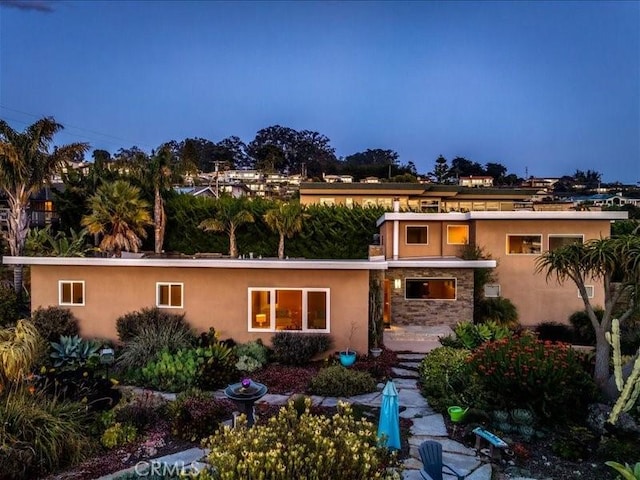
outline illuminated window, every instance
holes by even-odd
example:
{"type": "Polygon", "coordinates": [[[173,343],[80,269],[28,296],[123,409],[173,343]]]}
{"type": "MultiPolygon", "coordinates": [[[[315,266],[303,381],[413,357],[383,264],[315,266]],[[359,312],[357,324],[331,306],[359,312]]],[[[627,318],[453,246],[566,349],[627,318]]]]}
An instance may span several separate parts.
{"type": "Polygon", "coordinates": [[[157,294],[156,305],[160,308],[183,308],[183,283],[162,283],[157,283],[157,294]]]}
{"type": "Polygon", "coordinates": [[[405,280],[405,299],[419,299],[456,300],[456,293],[457,283],[455,278],[414,278],[405,280]]]}
{"type": "Polygon", "coordinates": [[[447,225],[447,243],[451,245],[465,245],[469,243],[469,227],[466,225],[447,225]]]}
{"type": "Polygon", "coordinates": [[[248,308],[249,316],[249,330],[268,331],[284,330],[295,331],[329,332],[329,289],[306,288],[300,289],[254,288],[249,288],[249,304],[248,308]]]}
{"type": "Polygon", "coordinates": [[[84,281],[59,281],[59,305],[64,306],[82,306],[85,304],[84,299],[84,288],[85,286],[84,281]]]}
{"type": "Polygon", "coordinates": [[[583,243],[584,239],[584,235],[549,235],[549,251],[552,251],[561,247],[575,243],[583,243]]]}
{"type": "Polygon", "coordinates": [[[335,198],[320,198],[319,200],[319,204],[322,205],[327,206],[331,206],[335,205],[335,198]]]}
{"type": "Polygon", "coordinates": [[[507,235],[507,254],[517,255],[524,254],[541,254],[542,235],[507,235]]]}
{"type": "Polygon", "coordinates": [[[406,244],[428,244],[428,226],[406,226],[406,244]]]}

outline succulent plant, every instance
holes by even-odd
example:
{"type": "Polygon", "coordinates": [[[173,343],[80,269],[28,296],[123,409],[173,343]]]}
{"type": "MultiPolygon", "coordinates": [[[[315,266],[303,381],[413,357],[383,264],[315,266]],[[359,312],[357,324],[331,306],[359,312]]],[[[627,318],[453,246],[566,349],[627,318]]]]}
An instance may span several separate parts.
{"type": "Polygon", "coordinates": [[[492,414],[493,418],[496,423],[507,423],[509,420],[509,413],[506,411],[501,410],[497,410],[492,412],[492,414]]]}
{"type": "Polygon", "coordinates": [[[510,413],[514,423],[521,425],[533,425],[535,421],[534,415],[532,411],[525,409],[513,409],[510,413]]]}
{"type": "Polygon", "coordinates": [[[516,429],[517,433],[518,433],[522,436],[524,440],[528,442],[529,441],[533,438],[535,434],[535,430],[532,426],[528,425],[519,425],[516,429]]]}
{"type": "Polygon", "coordinates": [[[97,356],[100,345],[92,341],[84,340],[77,335],[71,336],[63,336],[60,337],[60,342],[51,342],[52,351],[50,356],[53,360],[53,366],[57,368],[62,366],[77,367],[85,365],[90,358],[97,356]]]}

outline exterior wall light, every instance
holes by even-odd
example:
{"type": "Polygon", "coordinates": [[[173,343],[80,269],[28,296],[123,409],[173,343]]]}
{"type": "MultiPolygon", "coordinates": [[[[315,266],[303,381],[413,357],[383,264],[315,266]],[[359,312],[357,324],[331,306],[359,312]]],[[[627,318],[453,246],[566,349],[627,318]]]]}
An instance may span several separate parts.
{"type": "Polygon", "coordinates": [[[394,288],[397,289],[401,289],[402,287],[402,280],[400,279],[395,279],[394,282],[394,288]]]}

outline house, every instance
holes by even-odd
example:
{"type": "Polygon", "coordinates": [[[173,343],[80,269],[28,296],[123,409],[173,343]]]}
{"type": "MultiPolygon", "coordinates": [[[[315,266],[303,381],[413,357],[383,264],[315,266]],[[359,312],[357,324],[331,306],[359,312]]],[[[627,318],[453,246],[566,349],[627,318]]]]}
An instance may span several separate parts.
{"type": "Polygon", "coordinates": [[[458,185],[465,187],[493,187],[494,180],[492,176],[470,176],[466,177],[464,176],[458,178],[458,185]]]}
{"type": "MultiPolygon", "coordinates": [[[[559,286],[555,281],[547,282],[545,274],[535,274],[536,261],[542,253],[572,242],[581,242],[610,236],[610,222],[628,218],[627,212],[527,211],[497,212],[478,211],[438,214],[400,212],[398,202],[394,212],[385,213],[379,220],[381,251],[388,265],[385,275],[385,316],[393,323],[402,325],[427,324],[452,324],[461,319],[470,319],[473,313],[473,268],[495,268],[496,283],[485,286],[484,297],[505,297],[512,301],[518,309],[521,325],[530,326],[549,321],[565,323],[571,314],[585,307],[576,287],[571,281],[559,286]],[[462,250],[469,245],[480,246],[491,261],[461,261],[462,250]]],[[[601,282],[593,278],[587,288],[594,304],[604,305],[604,290],[601,282]]]]}
{"type": "MultiPolygon", "coordinates": [[[[268,342],[275,331],[286,330],[302,333],[317,332],[333,334],[336,349],[350,347],[362,352],[368,349],[368,326],[371,277],[383,276],[383,318],[386,325],[409,326],[452,325],[473,318],[474,270],[480,268],[493,269],[496,281],[485,286],[484,297],[506,297],[517,306],[521,325],[532,326],[547,321],[566,322],[570,314],[584,307],[574,283],[560,285],[535,272],[536,261],[542,253],[572,242],[581,242],[609,236],[611,222],[628,218],[628,212],[552,211],[480,211],[440,213],[400,212],[400,201],[395,201],[392,211],[383,214],[378,220],[380,243],[370,246],[369,260],[299,260],[200,258],[123,258],[3,257],[5,265],[30,265],[32,308],[55,306],[67,307],[80,319],[81,335],[115,340],[117,317],[144,307],[157,307],[184,314],[196,330],[205,331],[212,325],[224,336],[243,342],[258,339],[268,342]],[[489,259],[463,260],[463,250],[471,245],[480,246],[489,259]]],[[[604,289],[600,280],[592,279],[586,288],[594,304],[604,305],[604,289]]]]}
{"type": "Polygon", "coordinates": [[[401,210],[436,213],[442,212],[489,211],[509,211],[523,209],[532,209],[531,197],[536,194],[536,189],[510,189],[461,187],[456,185],[423,184],[417,183],[341,183],[305,182],[300,185],[300,203],[305,205],[316,204],[326,205],[367,206],[383,206],[391,211],[393,200],[398,199],[401,210]]]}
{"type": "Polygon", "coordinates": [[[351,348],[364,352],[368,350],[369,272],[386,269],[386,263],[366,260],[303,260],[188,258],[116,258],[14,257],[4,256],[3,263],[29,265],[31,273],[31,308],[58,306],[70,309],[79,320],[81,336],[117,340],[116,319],[126,313],[153,306],[177,313],[184,313],[190,324],[199,331],[205,331],[212,326],[224,337],[230,337],[239,342],[261,339],[268,343],[275,331],[285,330],[303,333],[331,333],[337,349],[351,348]],[[348,346],[352,324],[355,333],[348,346]]]}

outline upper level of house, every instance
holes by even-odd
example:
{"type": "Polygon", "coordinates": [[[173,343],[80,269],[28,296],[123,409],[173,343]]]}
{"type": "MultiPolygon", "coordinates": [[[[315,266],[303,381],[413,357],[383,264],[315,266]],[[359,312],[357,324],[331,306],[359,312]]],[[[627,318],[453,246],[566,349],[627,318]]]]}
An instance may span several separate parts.
{"type": "Polygon", "coordinates": [[[494,180],[492,176],[463,176],[458,179],[458,185],[466,187],[492,187],[494,180]]]}
{"type": "Polygon", "coordinates": [[[478,188],[449,185],[408,183],[300,183],[300,201],[302,205],[319,204],[325,205],[368,206],[382,206],[392,210],[393,200],[398,200],[401,210],[436,213],[451,212],[488,211],[511,211],[532,208],[531,197],[537,193],[535,189],[516,189],[478,188]]]}
{"type": "Polygon", "coordinates": [[[585,211],[544,211],[478,212],[459,213],[455,212],[438,214],[403,212],[384,213],[377,222],[380,229],[380,240],[385,258],[391,260],[406,260],[433,257],[460,257],[466,245],[475,245],[482,248],[493,259],[518,259],[535,257],[547,251],[572,242],[581,242],[610,236],[611,221],[628,219],[628,212],[616,211],[593,212],[585,211]]]}

